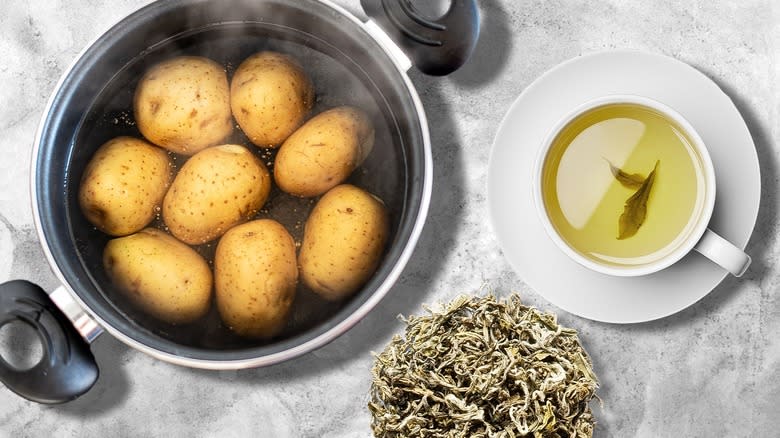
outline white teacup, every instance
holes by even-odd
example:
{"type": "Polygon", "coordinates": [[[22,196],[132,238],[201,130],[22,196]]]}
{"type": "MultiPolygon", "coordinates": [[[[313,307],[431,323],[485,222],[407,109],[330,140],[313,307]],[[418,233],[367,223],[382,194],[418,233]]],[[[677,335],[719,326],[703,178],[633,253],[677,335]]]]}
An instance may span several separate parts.
{"type": "Polygon", "coordinates": [[[591,100],[575,109],[555,125],[542,144],[536,161],[533,184],[534,199],[539,217],[548,235],[563,252],[578,263],[594,271],[609,275],[620,276],[637,276],[650,274],[666,268],[679,261],[692,250],[696,250],[734,275],[738,277],[744,274],[751,262],[751,258],[740,249],[712,231],[708,227],[714,208],[716,189],[715,173],[709,153],[702,139],[688,121],[673,109],[662,103],[646,97],[633,95],[610,95],[591,100]],[[656,261],[634,266],[617,266],[599,262],[586,257],[568,244],[558,233],[548,215],[542,191],[543,169],[550,150],[559,133],[579,116],[598,107],[616,104],[629,104],[642,106],[656,111],[675,123],[686,133],[692,147],[698,153],[704,178],[704,202],[703,207],[696,221],[675,249],[656,261]]]}

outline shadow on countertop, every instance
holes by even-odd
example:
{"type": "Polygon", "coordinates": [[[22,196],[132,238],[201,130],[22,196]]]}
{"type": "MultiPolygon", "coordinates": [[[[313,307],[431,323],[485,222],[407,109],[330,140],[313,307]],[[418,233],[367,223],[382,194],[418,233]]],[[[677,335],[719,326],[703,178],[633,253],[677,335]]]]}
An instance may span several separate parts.
{"type": "Polygon", "coordinates": [[[457,85],[468,89],[477,88],[485,84],[496,81],[507,65],[512,48],[512,31],[510,27],[508,17],[501,2],[492,1],[488,2],[484,1],[479,3],[481,18],[480,36],[475,49],[468,61],[457,71],[450,75],[449,79],[457,85]]]}
{"type": "Polygon", "coordinates": [[[85,394],[79,398],[69,403],[48,407],[63,415],[72,417],[85,418],[93,417],[108,413],[120,408],[127,399],[129,392],[129,381],[127,373],[133,371],[124,368],[123,360],[129,347],[114,338],[109,333],[103,333],[91,346],[100,371],[100,376],[94,386],[85,394]]]}
{"type": "MultiPolygon", "coordinates": [[[[761,176],[761,200],[755,227],[746,248],[746,252],[752,256],[752,264],[742,279],[761,281],[769,268],[767,261],[769,250],[774,244],[777,238],[776,232],[780,218],[778,211],[778,189],[777,182],[780,177],[780,172],[774,159],[775,148],[772,147],[772,137],[767,127],[763,126],[759,118],[749,104],[742,98],[738,92],[727,84],[716,80],[717,84],[731,99],[743,117],[756,146],[761,176]]],[[[740,280],[730,276],[729,278],[735,281],[740,280]]]]}

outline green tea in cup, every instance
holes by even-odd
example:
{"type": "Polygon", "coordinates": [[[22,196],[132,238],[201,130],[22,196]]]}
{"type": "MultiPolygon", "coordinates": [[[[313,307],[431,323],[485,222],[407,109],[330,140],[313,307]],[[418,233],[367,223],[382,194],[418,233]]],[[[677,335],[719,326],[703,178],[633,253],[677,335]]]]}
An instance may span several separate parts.
{"type": "Polygon", "coordinates": [[[599,264],[632,267],[654,263],[665,258],[688,240],[704,211],[707,186],[701,157],[687,132],[675,121],[659,110],[637,103],[622,102],[599,105],[578,114],[561,128],[550,144],[541,172],[541,192],[545,212],[558,235],[577,253],[599,264]]]}
{"type": "Polygon", "coordinates": [[[742,276],[752,260],[742,249],[708,228],[714,210],[716,191],[715,169],[704,141],[685,118],[667,105],[647,97],[636,95],[607,95],[589,101],[574,109],[554,126],[542,143],[535,163],[532,190],[540,223],[551,240],[570,258],[585,267],[599,273],[623,277],[653,274],[676,263],[693,251],[700,253],[736,276],[742,276]]]}

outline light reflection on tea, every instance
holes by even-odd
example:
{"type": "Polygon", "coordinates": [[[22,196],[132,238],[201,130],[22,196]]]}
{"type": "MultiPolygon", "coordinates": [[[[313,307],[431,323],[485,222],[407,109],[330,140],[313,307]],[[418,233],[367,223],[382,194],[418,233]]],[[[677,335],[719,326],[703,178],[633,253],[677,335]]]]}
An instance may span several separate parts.
{"type": "Polygon", "coordinates": [[[684,131],[675,123],[657,111],[637,104],[609,104],[587,111],[565,126],[553,141],[542,170],[542,194],[546,212],[559,235],[573,249],[591,260],[608,265],[634,266],[652,263],[674,251],[689,235],[703,210],[706,187],[700,158],[684,131]]]}

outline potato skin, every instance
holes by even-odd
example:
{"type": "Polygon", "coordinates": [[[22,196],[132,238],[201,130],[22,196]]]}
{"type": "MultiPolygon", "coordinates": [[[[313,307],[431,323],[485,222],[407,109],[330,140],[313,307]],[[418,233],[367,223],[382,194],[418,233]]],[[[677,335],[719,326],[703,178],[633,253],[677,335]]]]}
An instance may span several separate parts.
{"type": "Polygon", "coordinates": [[[370,193],[351,185],[344,184],[336,187],[327,192],[314,207],[306,223],[299,259],[301,278],[305,285],[327,300],[340,300],[353,294],[372,276],[378,265],[388,239],[389,227],[388,217],[384,204],[370,193]]]}
{"type": "Polygon", "coordinates": [[[170,232],[179,239],[189,244],[203,244],[220,236],[233,226],[247,221],[257,213],[270,195],[271,179],[266,166],[246,148],[239,145],[222,145],[205,149],[192,157],[181,167],[163,201],[163,219],[170,232]]]}
{"type": "Polygon", "coordinates": [[[149,314],[163,321],[174,324],[188,323],[197,320],[206,314],[210,305],[212,286],[212,275],[207,262],[191,248],[158,229],[148,228],[135,234],[109,241],[104,249],[103,262],[105,270],[119,290],[149,314]]]}
{"type": "Polygon", "coordinates": [[[237,122],[252,143],[259,147],[268,148],[276,148],[302,124],[306,116],[311,109],[314,101],[314,88],[312,82],[298,62],[291,57],[280,53],[264,51],[251,56],[240,64],[232,79],[230,90],[232,112],[237,122]]]}
{"type": "Polygon", "coordinates": [[[221,238],[217,247],[214,264],[215,270],[216,301],[220,315],[227,326],[240,335],[255,338],[269,338],[279,333],[286,323],[295,294],[298,275],[296,260],[296,250],[294,240],[282,225],[272,219],[262,219],[249,222],[232,228],[221,238]]]}
{"type": "Polygon", "coordinates": [[[283,191],[299,197],[309,197],[318,196],[344,182],[355,169],[362,163],[373,147],[375,134],[370,118],[361,110],[352,107],[342,106],[323,112],[309,120],[289,137],[282,145],[275,160],[274,175],[276,183],[283,191]]]}
{"type": "Polygon", "coordinates": [[[103,144],[95,153],[85,168],[79,188],[79,203],[82,211],[86,218],[101,231],[112,236],[123,236],[139,231],[151,222],[159,211],[164,196],[173,178],[171,160],[165,151],[142,140],[130,137],[117,137],[103,144]]]}
{"type": "Polygon", "coordinates": [[[150,141],[173,152],[186,155],[192,155],[209,146],[219,144],[232,133],[233,127],[229,100],[230,94],[227,75],[223,67],[208,58],[191,56],[180,56],[159,63],[146,72],[137,86],[134,98],[134,112],[137,125],[142,134],[150,141]]]}

